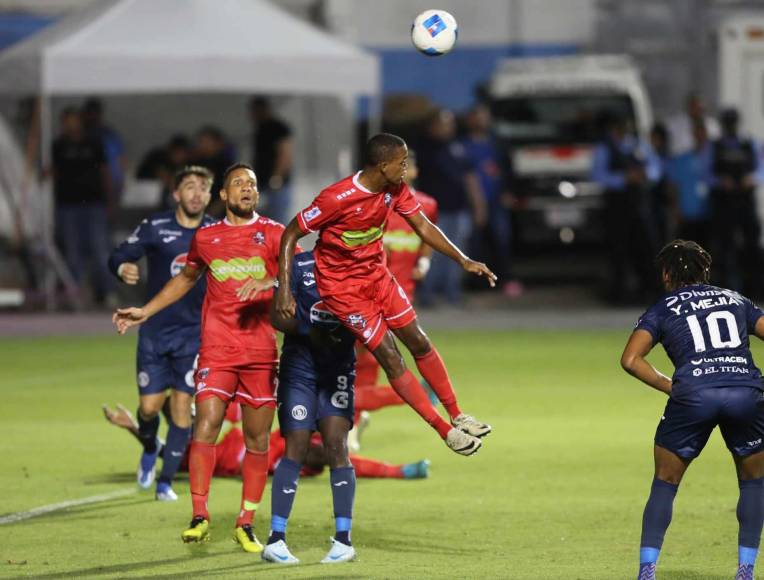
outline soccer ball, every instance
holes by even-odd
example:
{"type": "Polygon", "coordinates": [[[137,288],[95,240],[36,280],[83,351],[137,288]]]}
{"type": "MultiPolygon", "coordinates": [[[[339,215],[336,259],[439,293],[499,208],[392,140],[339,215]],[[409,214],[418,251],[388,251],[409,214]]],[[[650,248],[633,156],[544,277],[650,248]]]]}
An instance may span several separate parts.
{"type": "Polygon", "coordinates": [[[419,51],[428,56],[439,56],[450,52],[456,43],[458,32],[457,22],[451,14],[443,10],[427,10],[417,16],[412,25],[411,35],[413,44],[419,51]]]}

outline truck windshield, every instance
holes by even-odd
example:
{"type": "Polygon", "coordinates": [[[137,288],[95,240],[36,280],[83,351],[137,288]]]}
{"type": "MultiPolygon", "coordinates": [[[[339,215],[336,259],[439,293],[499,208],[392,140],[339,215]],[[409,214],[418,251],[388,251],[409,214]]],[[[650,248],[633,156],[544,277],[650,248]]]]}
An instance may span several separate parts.
{"type": "Polygon", "coordinates": [[[635,117],[631,99],[626,94],[592,95],[568,94],[551,96],[545,95],[535,95],[511,97],[498,100],[493,103],[494,126],[497,136],[501,139],[520,144],[549,143],[593,143],[601,137],[603,120],[608,116],[615,115],[627,118],[633,125],[635,117]]]}

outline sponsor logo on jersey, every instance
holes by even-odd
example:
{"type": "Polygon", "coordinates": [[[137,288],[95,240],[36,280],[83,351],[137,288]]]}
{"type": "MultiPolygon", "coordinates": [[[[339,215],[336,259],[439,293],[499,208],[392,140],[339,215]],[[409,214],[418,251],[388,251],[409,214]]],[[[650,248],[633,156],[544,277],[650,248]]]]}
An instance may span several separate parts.
{"type": "Polygon", "coordinates": [[[389,230],[384,232],[383,243],[386,249],[394,252],[417,253],[421,246],[421,238],[414,232],[410,232],[403,230],[389,230]]]}
{"type": "Polygon", "coordinates": [[[308,209],[303,212],[303,218],[305,222],[309,222],[317,217],[321,215],[321,211],[319,207],[314,206],[314,207],[308,209]]]}
{"type": "Polygon", "coordinates": [[[170,243],[175,240],[178,239],[178,236],[167,236],[162,238],[162,242],[166,243],[170,243]]]}
{"type": "Polygon", "coordinates": [[[182,232],[177,230],[160,229],[158,232],[158,235],[163,236],[173,236],[178,237],[182,236],[182,232]]]}
{"type": "Polygon", "coordinates": [[[155,219],[151,221],[151,225],[154,226],[165,223],[169,223],[171,220],[170,218],[161,218],[159,219],[155,219]]]}
{"type": "Polygon", "coordinates": [[[304,286],[308,287],[312,286],[316,284],[315,277],[314,273],[306,271],[307,272],[303,272],[303,282],[304,286]]]}
{"type": "Polygon", "coordinates": [[[297,405],[292,408],[291,413],[292,417],[296,420],[300,421],[304,420],[307,416],[307,410],[305,406],[301,405],[297,405]]]}
{"type": "Polygon", "coordinates": [[[335,407],[341,409],[347,409],[349,404],[349,394],[345,391],[336,391],[332,396],[330,400],[331,404],[335,407]]]}
{"type": "Polygon", "coordinates": [[[177,276],[184,268],[187,262],[187,253],[181,253],[174,258],[172,262],[170,268],[172,278],[173,277],[177,276]]]}
{"type": "Polygon", "coordinates": [[[249,258],[232,258],[228,260],[218,259],[212,260],[209,265],[210,271],[215,279],[221,282],[224,282],[230,279],[241,281],[248,278],[259,279],[265,278],[267,272],[265,262],[261,256],[254,256],[249,258]]]}
{"type": "Polygon", "coordinates": [[[382,227],[372,227],[364,231],[347,231],[342,233],[341,238],[347,247],[352,248],[370,244],[382,238],[384,225],[383,223],[382,227]]]}
{"type": "Polygon", "coordinates": [[[319,301],[311,306],[309,315],[311,324],[315,325],[324,326],[335,328],[340,324],[338,320],[326,307],[322,301],[319,301]]]}
{"type": "Polygon", "coordinates": [[[140,388],[145,388],[149,386],[150,380],[148,373],[144,371],[140,371],[137,376],[137,381],[140,388]]]}
{"type": "Polygon", "coordinates": [[[384,202],[387,207],[390,207],[392,199],[392,196],[389,192],[384,194],[384,202]]]}
{"type": "Polygon", "coordinates": [[[364,317],[360,314],[352,314],[348,316],[348,324],[353,327],[361,329],[366,327],[366,321],[364,317]]]}
{"type": "Polygon", "coordinates": [[[262,232],[256,232],[253,236],[253,241],[255,244],[264,245],[266,242],[265,234],[262,232]]]}

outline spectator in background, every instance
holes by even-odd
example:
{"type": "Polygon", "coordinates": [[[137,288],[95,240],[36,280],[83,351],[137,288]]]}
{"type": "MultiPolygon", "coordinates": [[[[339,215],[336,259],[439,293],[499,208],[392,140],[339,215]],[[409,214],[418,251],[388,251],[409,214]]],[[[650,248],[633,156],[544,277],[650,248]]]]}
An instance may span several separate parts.
{"type": "Polygon", "coordinates": [[[672,185],[668,173],[668,166],[670,159],[669,147],[670,141],[668,131],[663,123],[659,122],[654,124],[650,132],[650,143],[656,158],[659,168],[659,176],[656,182],[650,187],[651,199],[651,219],[653,220],[657,246],[661,247],[669,240],[674,238],[672,231],[671,209],[673,197],[672,185]]]}
{"type": "Polygon", "coordinates": [[[118,202],[124,192],[126,163],[123,140],[115,130],[104,123],[103,118],[103,106],[102,101],[96,98],[89,98],[82,107],[82,120],[85,131],[90,137],[100,140],[103,146],[109,171],[110,189],[114,199],[118,202]]]}
{"type": "Polygon", "coordinates": [[[487,211],[487,227],[475,231],[479,249],[480,259],[485,261],[502,282],[501,286],[505,295],[511,297],[518,297],[522,292],[522,285],[513,278],[511,268],[511,225],[509,212],[510,198],[507,188],[506,169],[501,162],[501,155],[491,131],[491,111],[484,103],[478,103],[469,112],[466,119],[467,135],[461,141],[479,179],[487,211]]]}
{"type": "Polygon", "coordinates": [[[606,239],[609,256],[609,268],[608,299],[615,303],[627,303],[639,297],[652,294],[658,287],[652,267],[653,256],[657,253],[657,239],[651,214],[650,189],[660,176],[660,166],[650,146],[630,132],[625,118],[613,116],[606,120],[607,132],[605,139],[597,145],[594,151],[592,179],[604,189],[606,239]]]}
{"type": "MultiPolygon", "coordinates": [[[[482,228],[487,224],[486,206],[479,179],[463,145],[455,140],[456,130],[454,116],[449,110],[439,110],[429,121],[426,135],[417,146],[419,171],[417,187],[427,192],[438,201],[439,213],[438,226],[457,247],[464,247],[475,227],[482,228]]],[[[457,305],[462,303],[462,267],[437,252],[433,259],[431,271],[421,286],[419,298],[424,306],[432,304],[436,291],[443,291],[449,303],[457,305]]]]}
{"type": "Polygon", "coordinates": [[[161,204],[161,209],[168,209],[176,206],[172,196],[174,189],[174,175],[189,163],[191,156],[191,143],[185,135],[175,134],[166,145],[151,149],[144,157],[140,163],[135,175],[139,179],[158,180],[162,185],[161,204]]]}
{"type": "Polygon", "coordinates": [[[292,191],[290,182],[293,165],[293,146],[292,131],[286,123],[274,116],[270,101],[264,97],[254,97],[250,102],[250,116],[254,129],[252,146],[253,162],[261,198],[265,202],[262,214],[282,224],[287,224],[293,216],[291,212],[292,191]]]}
{"type": "Polygon", "coordinates": [[[757,297],[761,297],[761,265],[759,241],[761,231],[757,213],[755,190],[758,184],[757,172],[761,169],[758,146],[750,139],[741,137],[738,132],[739,115],[736,109],[726,109],[721,115],[722,136],[713,142],[710,153],[709,164],[711,176],[711,191],[712,251],[720,285],[757,297]],[[738,237],[743,244],[739,248],[738,237]]]}
{"type": "Polygon", "coordinates": [[[114,199],[110,190],[111,182],[107,158],[102,141],[87,134],[84,129],[80,112],[73,108],[67,108],[61,114],[61,133],[54,141],[52,147],[52,167],[57,237],[68,266],[73,276],[79,283],[86,272],[91,268],[95,302],[104,305],[112,295],[113,283],[107,268],[110,245],[108,222],[115,209],[114,199]]]}
{"type": "Polygon", "coordinates": [[[235,163],[235,152],[220,129],[212,126],[206,126],[198,131],[195,139],[193,151],[193,164],[208,168],[215,176],[211,191],[212,199],[208,208],[208,214],[220,218],[225,212],[224,205],[220,197],[220,191],[223,185],[223,179],[226,169],[235,163]]]}
{"type": "Polygon", "coordinates": [[[694,148],[687,152],[671,158],[667,166],[669,179],[676,191],[676,206],[677,238],[694,241],[704,247],[708,247],[710,226],[709,183],[709,171],[708,162],[711,146],[708,140],[705,123],[700,122],[693,125],[694,139],[694,148]]]}
{"type": "Polygon", "coordinates": [[[694,131],[693,127],[699,123],[704,125],[709,139],[714,140],[718,138],[720,134],[719,123],[711,116],[707,115],[704,102],[697,93],[692,92],[687,95],[685,103],[685,111],[671,117],[667,122],[667,128],[669,133],[671,148],[671,156],[676,156],[693,151],[695,146],[694,131]]]}

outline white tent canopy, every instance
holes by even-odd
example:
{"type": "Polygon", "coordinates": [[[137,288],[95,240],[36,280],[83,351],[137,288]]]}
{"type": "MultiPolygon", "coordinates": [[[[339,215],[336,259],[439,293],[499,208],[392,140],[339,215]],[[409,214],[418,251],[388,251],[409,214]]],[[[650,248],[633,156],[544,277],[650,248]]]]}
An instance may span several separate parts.
{"type": "Polygon", "coordinates": [[[328,95],[375,95],[379,88],[379,63],[375,56],[329,35],[292,16],[264,0],[118,0],[102,2],[0,53],[0,94],[38,94],[56,96],[76,94],[246,92],[328,95]]]}

